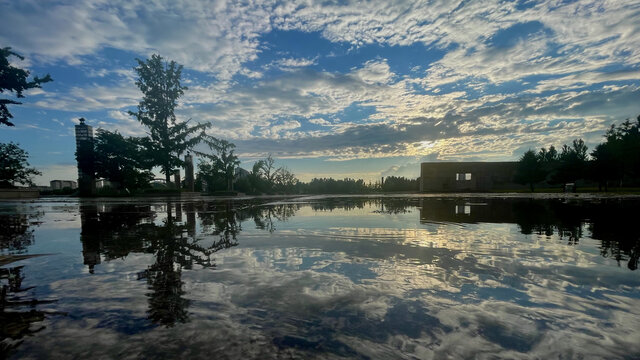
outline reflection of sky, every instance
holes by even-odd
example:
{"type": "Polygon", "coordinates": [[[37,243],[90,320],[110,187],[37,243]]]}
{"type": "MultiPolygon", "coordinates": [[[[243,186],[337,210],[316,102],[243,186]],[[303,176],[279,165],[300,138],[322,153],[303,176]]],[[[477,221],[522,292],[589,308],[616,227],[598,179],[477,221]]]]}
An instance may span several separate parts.
{"type": "Polygon", "coordinates": [[[418,210],[397,214],[380,213],[377,205],[365,204],[363,209],[316,211],[304,203],[294,216],[278,222],[274,233],[256,229],[252,219],[244,220],[238,246],[215,253],[216,270],[182,270],[182,278],[191,321],[168,328],[151,324],[147,319],[147,283],[136,276],[155,261],[154,254],[129,253],[126,257],[98,264],[92,276],[83,264],[79,214],[58,207],[46,206],[29,253],[52,253],[56,255],[27,259],[24,286],[34,286],[38,297],[59,299],[45,309],[67,312],[69,316],[50,316],[45,322],[46,329],[22,343],[15,356],[80,357],[155,357],[178,353],[186,357],[254,358],[309,357],[435,358],[496,357],[509,358],[589,357],[598,358],[637,357],[640,353],[636,330],[640,315],[640,280],[637,273],[617,265],[614,259],[600,257],[597,241],[585,236],[577,245],[568,246],[565,237],[521,234],[515,224],[486,223],[472,224],[420,224],[418,210]],[[55,225],[66,221],[76,227],[55,225]]]}

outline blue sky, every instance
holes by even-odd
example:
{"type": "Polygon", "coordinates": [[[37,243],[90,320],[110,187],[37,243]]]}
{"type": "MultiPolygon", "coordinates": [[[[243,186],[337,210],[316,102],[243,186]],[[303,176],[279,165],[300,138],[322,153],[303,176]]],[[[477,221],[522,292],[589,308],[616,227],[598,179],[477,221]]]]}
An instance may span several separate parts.
{"type": "Polygon", "coordinates": [[[46,185],[50,179],[75,179],[73,125],[83,116],[89,124],[129,135],[144,135],[144,128],[125,113],[137,105],[141,95],[135,84],[135,58],[146,58],[155,52],[184,65],[183,81],[189,88],[177,109],[178,118],[212,123],[210,134],[234,142],[245,168],[269,153],[305,181],[315,176],[352,177],[370,180],[389,175],[418,176],[420,161],[515,160],[525,149],[566,143],[581,136],[592,148],[611,124],[640,115],[640,1],[240,1],[74,1],[0,0],[0,47],[9,46],[27,58],[18,64],[40,75],[49,72],[55,81],[27,93],[22,106],[12,106],[16,127],[0,127],[0,142],[16,141],[31,154],[31,163],[45,173],[36,182],[46,185]]]}

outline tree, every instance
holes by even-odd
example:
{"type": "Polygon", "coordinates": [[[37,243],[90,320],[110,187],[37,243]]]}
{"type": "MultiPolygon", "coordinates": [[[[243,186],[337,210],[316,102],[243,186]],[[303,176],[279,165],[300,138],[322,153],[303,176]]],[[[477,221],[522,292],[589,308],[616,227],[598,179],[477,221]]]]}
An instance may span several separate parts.
{"type": "Polygon", "coordinates": [[[233,186],[236,170],[240,164],[238,157],[234,154],[235,144],[229,142],[221,139],[215,139],[215,142],[207,142],[211,147],[217,151],[216,162],[224,175],[227,185],[227,191],[233,191],[233,186]]]}
{"type": "Polygon", "coordinates": [[[619,181],[622,177],[624,168],[623,165],[616,156],[616,152],[614,148],[614,144],[607,143],[603,143],[597,145],[591,155],[593,159],[590,165],[590,178],[598,182],[599,191],[604,186],[606,192],[608,189],[608,181],[619,181]]]}
{"type": "Polygon", "coordinates": [[[585,177],[587,168],[588,153],[588,149],[583,140],[581,139],[574,139],[571,146],[564,145],[558,157],[558,163],[557,170],[552,179],[552,182],[562,184],[574,182],[585,177]]]}
{"type": "Polygon", "coordinates": [[[197,153],[203,157],[210,159],[211,162],[201,162],[198,166],[200,172],[215,183],[217,178],[222,177],[226,184],[226,191],[233,191],[233,185],[235,177],[235,172],[240,163],[237,156],[234,153],[235,145],[228,141],[207,136],[202,139],[209,146],[211,150],[215,151],[215,154],[197,153]]]}
{"type": "Polygon", "coordinates": [[[8,143],[0,143],[0,188],[14,188],[16,183],[33,186],[32,176],[41,175],[39,171],[34,168],[30,168],[27,160],[28,158],[28,153],[12,142],[8,143]]]}
{"type": "Polygon", "coordinates": [[[541,168],[544,174],[545,179],[548,183],[554,177],[558,167],[558,155],[557,151],[553,145],[551,145],[548,150],[545,148],[541,148],[537,155],[539,161],[541,165],[541,168]]]}
{"type": "Polygon", "coordinates": [[[268,154],[267,158],[264,160],[262,162],[261,172],[264,179],[268,182],[269,186],[272,186],[274,182],[275,178],[275,173],[277,169],[275,167],[275,161],[272,157],[271,154],[268,154]]]}
{"type": "MultiPolygon", "coordinates": [[[[48,74],[41,78],[36,76],[30,82],[28,79],[30,72],[10,65],[9,60],[9,56],[14,56],[24,61],[24,57],[12,51],[10,47],[0,48],[0,93],[7,91],[15,94],[15,98],[24,98],[23,91],[34,88],[41,88],[41,84],[52,81],[50,75],[48,74]]],[[[9,99],[0,99],[0,123],[9,126],[15,126],[10,120],[13,116],[6,105],[12,104],[19,105],[21,102],[9,99]]]]}
{"type": "Polygon", "coordinates": [[[126,189],[131,190],[147,187],[154,175],[150,171],[154,164],[149,160],[150,156],[146,152],[145,142],[148,138],[143,138],[125,137],[118,133],[99,129],[95,138],[95,171],[97,176],[107,179],[117,187],[121,186],[126,189]]]}
{"type": "Polygon", "coordinates": [[[606,144],[610,145],[623,170],[623,177],[625,177],[627,182],[636,183],[640,178],[640,117],[639,115],[635,124],[628,119],[616,128],[612,126],[610,130],[606,135],[606,144]]]}
{"type": "Polygon", "coordinates": [[[197,177],[200,182],[204,182],[206,185],[206,192],[213,192],[221,188],[226,185],[224,179],[224,175],[221,171],[222,169],[220,165],[214,161],[205,161],[201,159],[197,166],[198,172],[197,177]]]}
{"type": "Polygon", "coordinates": [[[249,184],[250,188],[250,192],[255,193],[261,193],[266,190],[267,186],[266,181],[262,176],[262,169],[264,166],[264,160],[257,160],[254,164],[249,174],[248,179],[249,184]]]}
{"type": "Polygon", "coordinates": [[[523,184],[529,184],[532,193],[534,190],[534,184],[544,180],[546,176],[540,159],[533,150],[528,150],[521,157],[517,165],[514,180],[516,183],[523,184]]]}
{"type": "Polygon", "coordinates": [[[161,172],[165,174],[166,182],[170,184],[170,177],[174,168],[183,165],[180,155],[192,148],[202,140],[205,135],[204,131],[211,124],[198,124],[190,127],[189,122],[178,122],[174,111],[177,106],[177,102],[187,88],[181,85],[181,78],[182,66],[172,61],[167,63],[160,55],[152,55],[150,59],[143,61],[137,58],[138,66],[134,68],[138,75],[137,85],[143,94],[143,98],[139,103],[137,112],[128,112],[149,129],[149,140],[147,144],[149,153],[153,155],[154,164],[160,166],[161,172]]]}
{"type": "Polygon", "coordinates": [[[292,193],[298,181],[298,180],[295,176],[290,170],[285,167],[280,167],[275,171],[274,182],[275,187],[278,191],[286,193],[292,193]]]}

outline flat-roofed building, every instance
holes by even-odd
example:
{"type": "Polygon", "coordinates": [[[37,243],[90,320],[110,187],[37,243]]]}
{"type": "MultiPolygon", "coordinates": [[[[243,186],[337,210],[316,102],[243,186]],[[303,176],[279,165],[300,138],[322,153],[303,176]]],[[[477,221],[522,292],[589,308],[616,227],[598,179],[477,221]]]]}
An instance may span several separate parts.
{"type": "Polygon", "coordinates": [[[496,189],[521,189],[526,188],[522,185],[514,183],[513,179],[516,171],[517,162],[426,162],[421,164],[420,191],[427,192],[445,192],[488,191],[496,189]]]}
{"type": "Polygon", "coordinates": [[[66,188],[76,189],[78,184],[74,181],[70,180],[53,180],[51,181],[50,182],[50,188],[53,190],[60,190],[66,188]]]}

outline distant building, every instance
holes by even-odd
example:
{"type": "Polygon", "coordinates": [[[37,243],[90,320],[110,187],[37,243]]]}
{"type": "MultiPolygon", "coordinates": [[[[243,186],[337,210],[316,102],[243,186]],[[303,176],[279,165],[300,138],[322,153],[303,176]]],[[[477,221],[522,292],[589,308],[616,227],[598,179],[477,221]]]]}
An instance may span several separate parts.
{"type": "Polygon", "coordinates": [[[50,181],[50,188],[53,190],[60,190],[66,188],[76,189],[78,187],[76,182],[71,180],[54,180],[50,181]]]}
{"type": "Polygon", "coordinates": [[[76,148],[78,167],[78,187],[81,196],[90,196],[95,194],[94,151],[93,142],[94,140],[92,127],[85,124],[85,119],[80,117],[80,124],[75,126],[76,148]]]}
{"type": "Polygon", "coordinates": [[[235,174],[234,174],[236,179],[244,178],[249,176],[250,174],[250,172],[242,168],[238,167],[235,170],[235,174]]]}
{"type": "Polygon", "coordinates": [[[421,164],[420,191],[427,192],[447,192],[488,191],[496,189],[519,189],[524,188],[522,185],[514,183],[513,180],[516,169],[517,162],[427,162],[421,164]]]}
{"type": "Polygon", "coordinates": [[[111,182],[105,179],[98,179],[96,180],[95,181],[95,188],[97,189],[101,189],[105,187],[113,187],[111,182]]]}

